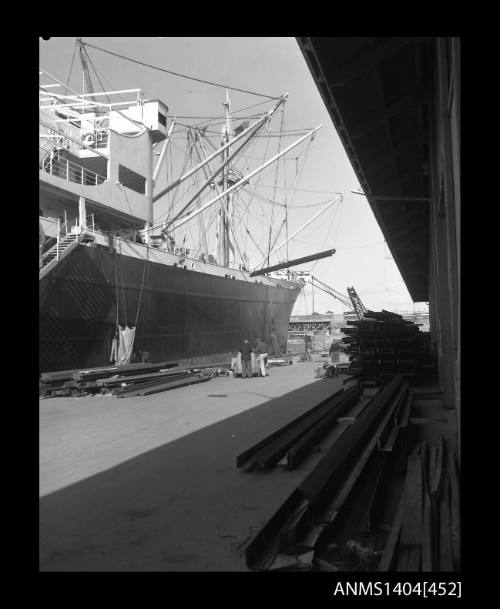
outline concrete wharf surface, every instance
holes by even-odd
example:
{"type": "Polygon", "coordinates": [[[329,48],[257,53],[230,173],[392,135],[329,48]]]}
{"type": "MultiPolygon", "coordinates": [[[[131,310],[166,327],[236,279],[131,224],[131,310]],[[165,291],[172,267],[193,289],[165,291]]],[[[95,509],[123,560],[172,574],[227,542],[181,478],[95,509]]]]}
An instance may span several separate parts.
{"type": "Polygon", "coordinates": [[[237,455],[341,388],[343,376],[331,379],[314,379],[314,370],[322,363],[313,361],[270,369],[270,377],[249,379],[217,377],[207,382],[145,397],[123,398],[100,396],[77,398],[53,398],[40,401],[40,571],[247,571],[243,549],[321,458],[321,453],[312,454],[297,470],[288,471],[278,467],[268,472],[243,473],[236,468],[237,455]]]}

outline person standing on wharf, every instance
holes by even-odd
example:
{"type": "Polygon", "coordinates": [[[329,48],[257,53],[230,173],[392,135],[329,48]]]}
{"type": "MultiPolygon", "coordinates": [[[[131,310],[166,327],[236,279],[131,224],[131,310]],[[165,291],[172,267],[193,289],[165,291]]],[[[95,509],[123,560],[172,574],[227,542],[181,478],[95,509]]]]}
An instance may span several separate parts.
{"type": "Polygon", "coordinates": [[[267,344],[259,338],[257,338],[257,342],[256,346],[255,351],[259,358],[259,364],[262,377],[268,376],[266,368],[266,364],[268,356],[268,351],[267,344]]]}
{"type": "Polygon", "coordinates": [[[251,362],[252,347],[248,339],[244,339],[243,343],[242,343],[240,348],[241,358],[242,374],[242,378],[250,378],[253,376],[251,362]]]}

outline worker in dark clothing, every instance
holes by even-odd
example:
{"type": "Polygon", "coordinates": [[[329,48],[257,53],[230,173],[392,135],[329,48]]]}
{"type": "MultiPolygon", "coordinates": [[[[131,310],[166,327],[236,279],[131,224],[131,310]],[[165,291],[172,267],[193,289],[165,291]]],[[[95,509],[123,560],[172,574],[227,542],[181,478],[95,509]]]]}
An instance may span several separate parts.
{"type": "Polygon", "coordinates": [[[256,346],[254,350],[258,358],[261,375],[263,377],[268,376],[266,365],[268,356],[268,349],[267,345],[261,338],[257,338],[256,346]]]}
{"type": "Polygon", "coordinates": [[[310,359],[310,351],[312,340],[311,336],[307,334],[304,335],[305,351],[305,356],[309,358],[307,359],[310,359]]]}
{"type": "Polygon", "coordinates": [[[337,375],[337,364],[339,363],[340,359],[340,346],[338,342],[333,340],[330,346],[329,352],[332,364],[333,364],[335,372],[335,375],[337,375]]]}
{"type": "Polygon", "coordinates": [[[251,360],[252,348],[250,343],[248,339],[245,339],[241,345],[240,350],[241,356],[242,374],[242,378],[250,378],[254,375],[252,373],[251,360]]]}

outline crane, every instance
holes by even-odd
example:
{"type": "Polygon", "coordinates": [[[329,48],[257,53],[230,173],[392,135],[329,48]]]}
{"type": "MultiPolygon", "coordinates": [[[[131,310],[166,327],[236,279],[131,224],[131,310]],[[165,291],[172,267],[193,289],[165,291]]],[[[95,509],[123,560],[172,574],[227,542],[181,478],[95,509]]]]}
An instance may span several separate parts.
{"type": "Polygon", "coordinates": [[[330,286],[318,280],[318,279],[311,275],[310,278],[310,282],[313,288],[316,287],[326,293],[333,297],[340,302],[349,309],[349,312],[353,312],[356,310],[352,310],[352,305],[348,297],[336,290],[330,286]]]}
{"type": "Polygon", "coordinates": [[[330,286],[318,280],[318,279],[311,275],[310,278],[310,282],[313,288],[316,287],[326,293],[338,300],[346,307],[350,313],[355,312],[359,320],[364,316],[367,310],[353,286],[347,288],[348,296],[341,293],[330,286]]]}
{"type": "Polygon", "coordinates": [[[357,315],[358,319],[360,319],[366,314],[367,310],[361,300],[353,286],[347,287],[347,291],[350,299],[352,303],[352,306],[357,315]]]}

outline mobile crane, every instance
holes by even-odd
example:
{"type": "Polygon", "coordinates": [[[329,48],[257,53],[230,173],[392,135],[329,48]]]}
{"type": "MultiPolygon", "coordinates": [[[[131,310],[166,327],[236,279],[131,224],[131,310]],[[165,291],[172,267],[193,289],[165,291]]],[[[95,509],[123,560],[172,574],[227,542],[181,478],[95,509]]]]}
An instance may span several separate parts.
{"type": "Polygon", "coordinates": [[[356,291],[354,287],[347,287],[348,296],[345,295],[326,284],[318,280],[318,279],[311,275],[310,278],[310,282],[313,288],[315,287],[332,296],[348,308],[347,312],[356,314],[358,319],[362,319],[367,310],[356,291]]]}

